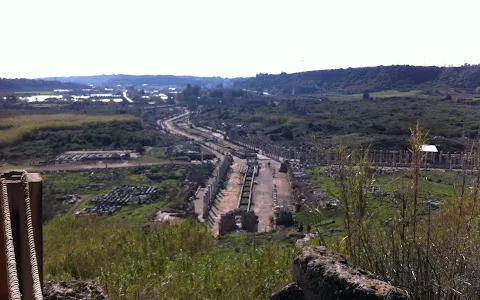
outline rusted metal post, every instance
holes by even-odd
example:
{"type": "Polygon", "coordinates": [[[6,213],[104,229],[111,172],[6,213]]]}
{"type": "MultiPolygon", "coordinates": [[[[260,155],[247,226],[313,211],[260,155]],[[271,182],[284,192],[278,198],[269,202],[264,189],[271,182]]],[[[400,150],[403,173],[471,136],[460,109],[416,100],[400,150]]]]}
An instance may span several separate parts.
{"type": "MultiPolygon", "coordinates": [[[[21,172],[9,172],[0,175],[0,178],[6,178],[13,240],[15,251],[15,255],[20,291],[24,300],[34,299],[32,269],[30,262],[30,254],[27,230],[26,205],[24,195],[24,186],[21,180],[21,172]]],[[[40,282],[43,286],[43,246],[42,223],[42,179],[40,175],[36,173],[29,173],[27,178],[30,196],[30,205],[31,211],[37,261],[40,282]]],[[[7,275],[5,251],[5,238],[2,218],[0,225],[0,299],[9,299],[9,289],[7,281],[7,275]]],[[[0,200],[4,199],[0,193],[0,200]]]]}

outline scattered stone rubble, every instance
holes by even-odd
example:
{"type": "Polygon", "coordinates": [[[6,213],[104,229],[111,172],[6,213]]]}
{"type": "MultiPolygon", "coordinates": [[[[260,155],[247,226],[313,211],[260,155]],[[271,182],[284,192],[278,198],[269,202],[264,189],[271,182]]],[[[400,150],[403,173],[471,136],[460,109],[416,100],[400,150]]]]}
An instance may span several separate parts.
{"type": "Polygon", "coordinates": [[[348,266],[345,258],[340,255],[329,252],[325,247],[305,247],[300,255],[295,258],[292,269],[294,283],[290,284],[279,292],[272,295],[268,299],[272,300],[289,299],[301,299],[312,300],[316,299],[329,300],[378,300],[382,299],[397,300],[406,300],[410,298],[407,292],[388,283],[377,279],[375,275],[367,271],[360,269],[348,266]],[[304,298],[302,297],[302,290],[304,298]]]}
{"type": "Polygon", "coordinates": [[[301,248],[310,244],[315,237],[315,234],[311,233],[306,233],[303,238],[297,240],[295,244],[297,247],[301,248]]]}
{"type": "MultiPolygon", "coordinates": [[[[291,177],[295,187],[295,197],[297,206],[301,206],[307,203],[317,203],[326,209],[336,209],[340,204],[339,200],[333,198],[322,190],[316,190],[305,171],[305,169],[309,167],[309,165],[300,163],[291,159],[289,162],[289,168],[291,173],[291,177]]],[[[379,187],[374,185],[369,186],[364,186],[366,192],[375,197],[381,197],[390,196],[391,194],[386,192],[379,187]]],[[[323,167],[319,169],[319,174],[326,176],[333,176],[334,179],[339,179],[338,166],[333,165],[328,167],[323,167]]],[[[393,170],[375,170],[376,173],[389,174],[394,171],[393,170]]]]}
{"type": "Polygon", "coordinates": [[[186,212],[178,210],[168,209],[166,210],[161,210],[157,212],[155,219],[156,222],[167,223],[173,225],[181,224],[187,216],[186,212]]]}
{"type": "Polygon", "coordinates": [[[436,210],[440,208],[440,207],[443,203],[442,201],[435,199],[429,199],[423,204],[428,208],[426,209],[436,210]]]}
{"type": "Polygon", "coordinates": [[[82,161],[80,162],[91,161],[114,160],[129,160],[131,157],[131,153],[122,151],[117,152],[113,151],[108,151],[110,152],[104,151],[106,152],[88,153],[89,152],[83,153],[65,153],[60,155],[56,157],[54,161],[57,163],[73,162],[82,161]]]}
{"type": "Polygon", "coordinates": [[[283,289],[267,298],[267,300],[306,300],[303,290],[294,282],[293,282],[284,287],[283,289]]]}
{"type": "Polygon", "coordinates": [[[64,203],[69,204],[73,204],[81,200],[81,197],[77,194],[72,194],[63,196],[57,198],[58,201],[62,201],[64,203]]]}
{"type": "Polygon", "coordinates": [[[158,192],[156,187],[150,186],[122,186],[117,187],[112,191],[106,194],[92,200],[93,206],[88,206],[76,212],[76,215],[87,214],[95,214],[99,215],[108,214],[110,215],[119,210],[122,206],[126,206],[130,203],[145,204],[153,202],[157,197],[158,192]]]}
{"type": "Polygon", "coordinates": [[[74,281],[70,281],[66,282],[47,282],[44,286],[44,300],[80,300],[78,299],[87,300],[108,300],[109,298],[99,285],[94,282],[74,281]]]}

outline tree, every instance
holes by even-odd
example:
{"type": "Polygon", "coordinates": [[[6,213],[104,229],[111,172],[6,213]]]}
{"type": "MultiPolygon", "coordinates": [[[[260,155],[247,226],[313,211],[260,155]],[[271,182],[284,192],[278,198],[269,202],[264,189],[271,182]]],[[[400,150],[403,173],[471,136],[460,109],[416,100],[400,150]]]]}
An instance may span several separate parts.
{"type": "Polygon", "coordinates": [[[140,154],[141,155],[143,155],[145,151],[144,147],[140,144],[138,144],[136,148],[136,152],[140,154]]]}
{"type": "Polygon", "coordinates": [[[192,85],[189,83],[188,83],[185,90],[184,91],[185,96],[189,96],[193,94],[192,89],[192,85]]]}
{"type": "Polygon", "coordinates": [[[480,94],[480,86],[476,88],[476,93],[479,94],[480,94]]]}
{"type": "Polygon", "coordinates": [[[362,97],[362,99],[366,100],[364,99],[370,99],[370,95],[369,95],[368,91],[364,91],[362,97]]]}
{"type": "Polygon", "coordinates": [[[198,96],[196,97],[200,96],[200,90],[201,90],[200,86],[196,85],[194,86],[193,87],[192,92],[194,96],[198,96]]]}
{"type": "Polygon", "coordinates": [[[287,127],[284,127],[282,131],[282,135],[285,139],[289,140],[293,140],[294,138],[294,137],[293,133],[291,129],[287,127]]]}

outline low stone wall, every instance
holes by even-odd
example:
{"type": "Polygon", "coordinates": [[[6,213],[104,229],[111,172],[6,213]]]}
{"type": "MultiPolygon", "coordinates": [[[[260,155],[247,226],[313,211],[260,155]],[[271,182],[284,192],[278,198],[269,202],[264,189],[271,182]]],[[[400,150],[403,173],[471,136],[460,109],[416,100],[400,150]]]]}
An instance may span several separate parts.
{"type": "Polygon", "coordinates": [[[407,292],[399,288],[395,287],[384,281],[377,279],[375,275],[367,271],[360,269],[348,266],[345,258],[340,255],[329,252],[325,247],[307,247],[302,249],[302,253],[295,258],[292,268],[292,272],[294,283],[289,285],[285,288],[269,297],[268,300],[293,299],[299,299],[314,300],[318,299],[327,300],[378,300],[382,299],[397,300],[406,300],[410,298],[407,292]],[[292,298],[294,294],[298,298],[292,298]]]}

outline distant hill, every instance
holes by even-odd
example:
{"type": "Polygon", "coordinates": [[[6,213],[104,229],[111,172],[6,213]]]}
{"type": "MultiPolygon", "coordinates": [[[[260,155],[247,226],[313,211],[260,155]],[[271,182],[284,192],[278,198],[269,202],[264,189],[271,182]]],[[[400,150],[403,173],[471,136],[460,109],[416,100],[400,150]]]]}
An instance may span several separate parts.
{"type": "Polygon", "coordinates": [[[276,75],[262,74],[243,80],[236,81],[234,86],[251,90],[261,89],[270,93],[289,94],[293,91],[297,94],[329,92],[358,93],[365,91],[377,91],[395,89],[409,89],[431,87],[444,87],[475,88],[480,86],[480,66],[444,67],[428,67],[401,65],[397,66],[386,66],[325,70],[313,71],[288,74],[284,73],[276,75]]]}
{"type": "Polygon", "coordinates": [[[49,80],[53,80],[55,79],[64,82],[74,82],[86,84],[90,84],[98,86],[134,85],[138,87],[144,84],[162,86],[184,87],[189,83],[193,85],[199,85],[203,87],[215,87],[220,84],[227,85],[232,85],[234,80],[218,77],[206,77],[186,76],[164,75],[126,75],[120,74],[118,75],[105,75],[85,76],[53,77],[42,79],[49,80]]]}
{"type": "Polygon", "coordinates": [[[18,91],[44,91],[56,89],[79,89],[87,87],[82,84],[73,83],[69,82],[51,81],[44,80],[28,79],[20,78],[22,79],[14,79],[0,78],[0,91],[7,91],[11,92],[18,91]]]}

